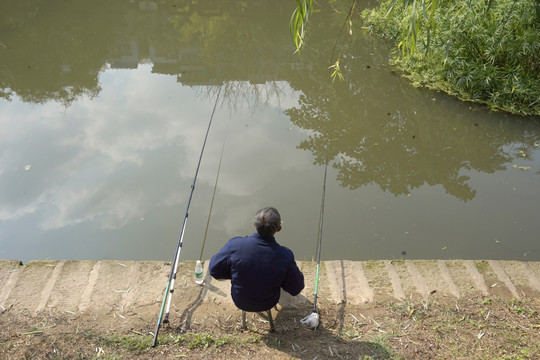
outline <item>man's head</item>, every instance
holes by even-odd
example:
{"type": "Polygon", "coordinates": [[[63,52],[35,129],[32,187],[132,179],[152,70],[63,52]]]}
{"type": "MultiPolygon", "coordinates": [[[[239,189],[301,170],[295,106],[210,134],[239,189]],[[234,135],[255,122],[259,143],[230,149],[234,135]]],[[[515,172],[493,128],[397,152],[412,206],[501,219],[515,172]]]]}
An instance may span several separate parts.
{"type": "Polygon", "coordinates": [[[275,233],[281,230],[281,218],[279,213],[276,208],[270,207],[265,207],[257,212],[255,216],[254,222],[254,226],[255,226],[259,235],[264,236],[274,236],[275,233]]]}

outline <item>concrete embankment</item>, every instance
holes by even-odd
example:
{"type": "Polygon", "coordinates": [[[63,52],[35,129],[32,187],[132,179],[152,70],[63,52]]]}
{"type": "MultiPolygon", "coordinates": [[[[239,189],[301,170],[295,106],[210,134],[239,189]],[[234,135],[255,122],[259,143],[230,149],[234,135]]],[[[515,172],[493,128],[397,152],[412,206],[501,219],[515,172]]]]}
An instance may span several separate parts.
{"type": "MultiPolygon", "coordinates": [[[[159,312],[171,265],[163,262],[133,261],[32,261],[23,265],[18,261],[0,260],[0,312],[25,312],[36,315],[42,312],[53,312],[73,314],[111,314],[121,317],[133,316],[143,321],[154,320],[159,312]]],[[[449,298],[492,295],[505,298],[540,297],[540,262],[497,261],[489,260],[382,260],[378,261],[326,261],[321,264],[319,291],[319,298],[335,304],[360,305],[364,303],[393,299],[403,301],[442,297],[449,298]]],[[[230,281],[217,281],[206,275],[204,287],[194,284],[193,277],[194,262],[184,262],[179,265],[173,301],[173,311],[180,314],[195,303],[211,302],[233,306],[229,293],[230,281]]],[[[313,298],[316,265],[312,262],[297,262],[305,275],[306,287],[300,296],[294,298],[284,294],[281,301],[282,306],[309,307],[313,298]]]]}

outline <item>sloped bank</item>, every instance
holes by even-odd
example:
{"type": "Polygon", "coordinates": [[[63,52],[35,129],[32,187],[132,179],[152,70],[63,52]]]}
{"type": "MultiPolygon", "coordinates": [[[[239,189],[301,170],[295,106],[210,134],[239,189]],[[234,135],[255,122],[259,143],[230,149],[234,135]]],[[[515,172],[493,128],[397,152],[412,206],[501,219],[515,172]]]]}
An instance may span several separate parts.
{"type": "MultiPolygon", "coordinates": [[[[458,298],[477,294],[485,296],[492,295],[508,299],[525,296],[540,297],[540,262],[497,261],[493,260],[388,260],[375,261],[324,261],[321,266],[319,295],[336,303],[346,303],[356,305],[390,297],[397,299],[426,299],[430,297],[447,296],[458,298]]],[[[87,313],[116,311],[120,313],[143,307],[148,310],[148,321],[159,311],[159,305],[171,266],[165,262],[135,261],[32,261],[24,265],[18,261],[2,260],[0,264],[0,310],[27,311],[34,314],[50,310],[87,313]]],[[[193,262],[183,262],[179,267],[174,301],[177,306],[181,306],[187,294],[188,300],[201,288],[193,283],[193,262]]],[[[315,264],[311,262],[297,262],[305,275],[306,287],[299,297],[293,298],[284,294],[281,302],[284,307],[308,305],[314,291],[315,264]]],[[[229,294],[229,281],[216,281],[207,275],[199,300],[232,304],[229,294]]]]}
{"type": "Polygon", "coordinates": [[[106,261],[35,261],[22,265],[17,261],[0,261],[0,307],[1,336],[0,358],[94,358],[114,354],[113,358],[176,358],[183,355],[192,358],[209,357],[205,347],[211,346],[214,358],[297,358],[304,359],[340,357],[357,359],[359,355],[383,358],[424,358],[431,356],[439,358],[459,358],[459,346],[465,346],[467,358],[475,358],[474,353],[482,348],[484,359],[487,354],[512,353],[513,349],[530,349],[522,343],[540,340],[540,326],[538,318],[540,291],[540,262],[437,260],[400,261],[325,261],[320,269],[319,304],[322,322],[321,328],[314,334],[299,326],[298,319],[310,312],[314,288],[315,264],[311,262],[298,262],[306,278],[306,289],[297,297],[283,296],[281,302],[283,309],[278,313],[274,312],[277,334],[269,335],[267,324],[255,315],[248,317],[249,333],[239,333],[240,313],[230,301],[228,281],[215,281],[207,276],[203,287],[193,284],[194,262],[180,263],[173,301],[170,326],[163,331],[162,345],[158,350],[148,348],[149,333],[154,330],[170,265],[162,262],[106,261]],[[120,343],[143,340],[135,350],[118,349],[120,343]],[[531,308],[521,303],[519,298],[535,300],[531,308]],[[187,345],[178,347],[189,333],[193,337],[187,345]],[[382,347],[376,336],[384,336],[388,348],[382,347]],[[508,337],[514,340],[505,345],[499,345],[508,337]],[[455,349],[448,345],[449,339],[456,344],[455,349]],[[492,345],[494,353],[484,353],[492,345]],[[215,344],[233,344],[219,347],[215,344]],[[51,353],[42,353],[47,348],[51,353]]]}

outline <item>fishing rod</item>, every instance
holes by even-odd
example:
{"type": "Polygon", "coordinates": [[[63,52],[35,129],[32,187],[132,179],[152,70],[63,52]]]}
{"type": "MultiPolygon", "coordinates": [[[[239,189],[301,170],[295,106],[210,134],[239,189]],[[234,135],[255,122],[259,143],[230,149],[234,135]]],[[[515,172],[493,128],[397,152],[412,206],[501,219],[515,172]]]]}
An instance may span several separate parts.
{"type": "Polygon", "coordinates": [[[326,149],[325,160],[325,164],[323,186],[322,191],[321,206],[319,220],[317,244],[317,260],[315,282],[315,286],[313,306],[312,312],[307,316],[301,320],[301,324],[305,324],[314,329],[318,328],[319,322],[319,315],[317,307],[318,292],[319,280],[319,274],[321,253],[322,243],[323,225],[324,219],[325,201],[327,176],[328,158],[328,152],[326,149]]]}
{"type": "Polygon", "coordinates": [[[173,260],[161,307],[153,340],[152,347],[156,347],[158,335],[162,322],[167,324],[170,310],[170,306],[176,278],[178,264],[183,243],[183,239],[189,214],[189,210],[193,195],[198,174],[208,136],[222,88],[220,87],[211,115],[206,132],[200,154],[194,177],[182,225],[176,251],[173,260]],[[165,314],[163,317],[164,311],[165,309],[165,314]]]}
{"type": "Polygon", "coordinates": [[[312,312],[317,313],[317,300],[318,296],[319,274],[320,263],[322,243],[323,226],[325,205],[326,185],[327,174],[328,158],[326,154],[325,167],[323,185],[322,195],[320,216],[319,221],[318,248],[316,274],[315,288],[314,297],[313,308],[312,312]]]}

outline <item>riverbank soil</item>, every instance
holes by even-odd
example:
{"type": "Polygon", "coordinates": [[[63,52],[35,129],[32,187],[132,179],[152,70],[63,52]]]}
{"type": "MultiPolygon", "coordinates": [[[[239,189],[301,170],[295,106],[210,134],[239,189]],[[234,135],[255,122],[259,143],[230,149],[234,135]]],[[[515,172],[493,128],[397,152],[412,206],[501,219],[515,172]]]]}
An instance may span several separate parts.
{"type": "Polygon", "coordinates": [[[268,322],[259,314],[247,313],[247,330],[241,330],[241,312],[232,305],[210,301],[202,302],[195,295],[186,306],[175,306],[170,317],[170,323],[161,328],[158,347],[151,348],[156,322],[143,321],[155,311],[156,306],[142,306],[130,312],[107,310],[90,314],[72,312],[44,311],[37,314],[16,310],[16,304],[0,309],[0,359],[209,359],[480,359],[540,359],[540,300],[535,297],[511,300],[493,296],[462,297],[458,299],[433,293],[428,299],[398,300],[390,297],[355,306],[320,299],[319,306],[321,322],[317,331],[306,329],[298,320],[310,313],[310,307],[289,305],[273,312],[276,332],[270,334],[268,322]]]}
{"type": "Polygon", "coordinates": [[[182,262],[178,267],[168,323],[160,329],[157,347],[151,347],[171,264],[149,261],[35,261],[23,264],[17,261],[0,261],[0,359],[55,359],[230,359],[268,360],[273,359],[502,359],[540,359],[540,262],[461,260],[324,261],[320,268],[317,306],[321,321],[316,331],[305,328],[299,321],[312,312],[317,270],[315,262],[298,262],[305,277],[305,289],[295,298],[282,292],[279,310],[272,310],[276,331],[271,333],[267,319],[255,313],[247,313],[247,330],[241,330],[241,312],[234,305],[230,296],[230,281],[217,281],[210,276],[206,267],[203,287],[196,284],[193,277],[194,262],[182,262]]]}

